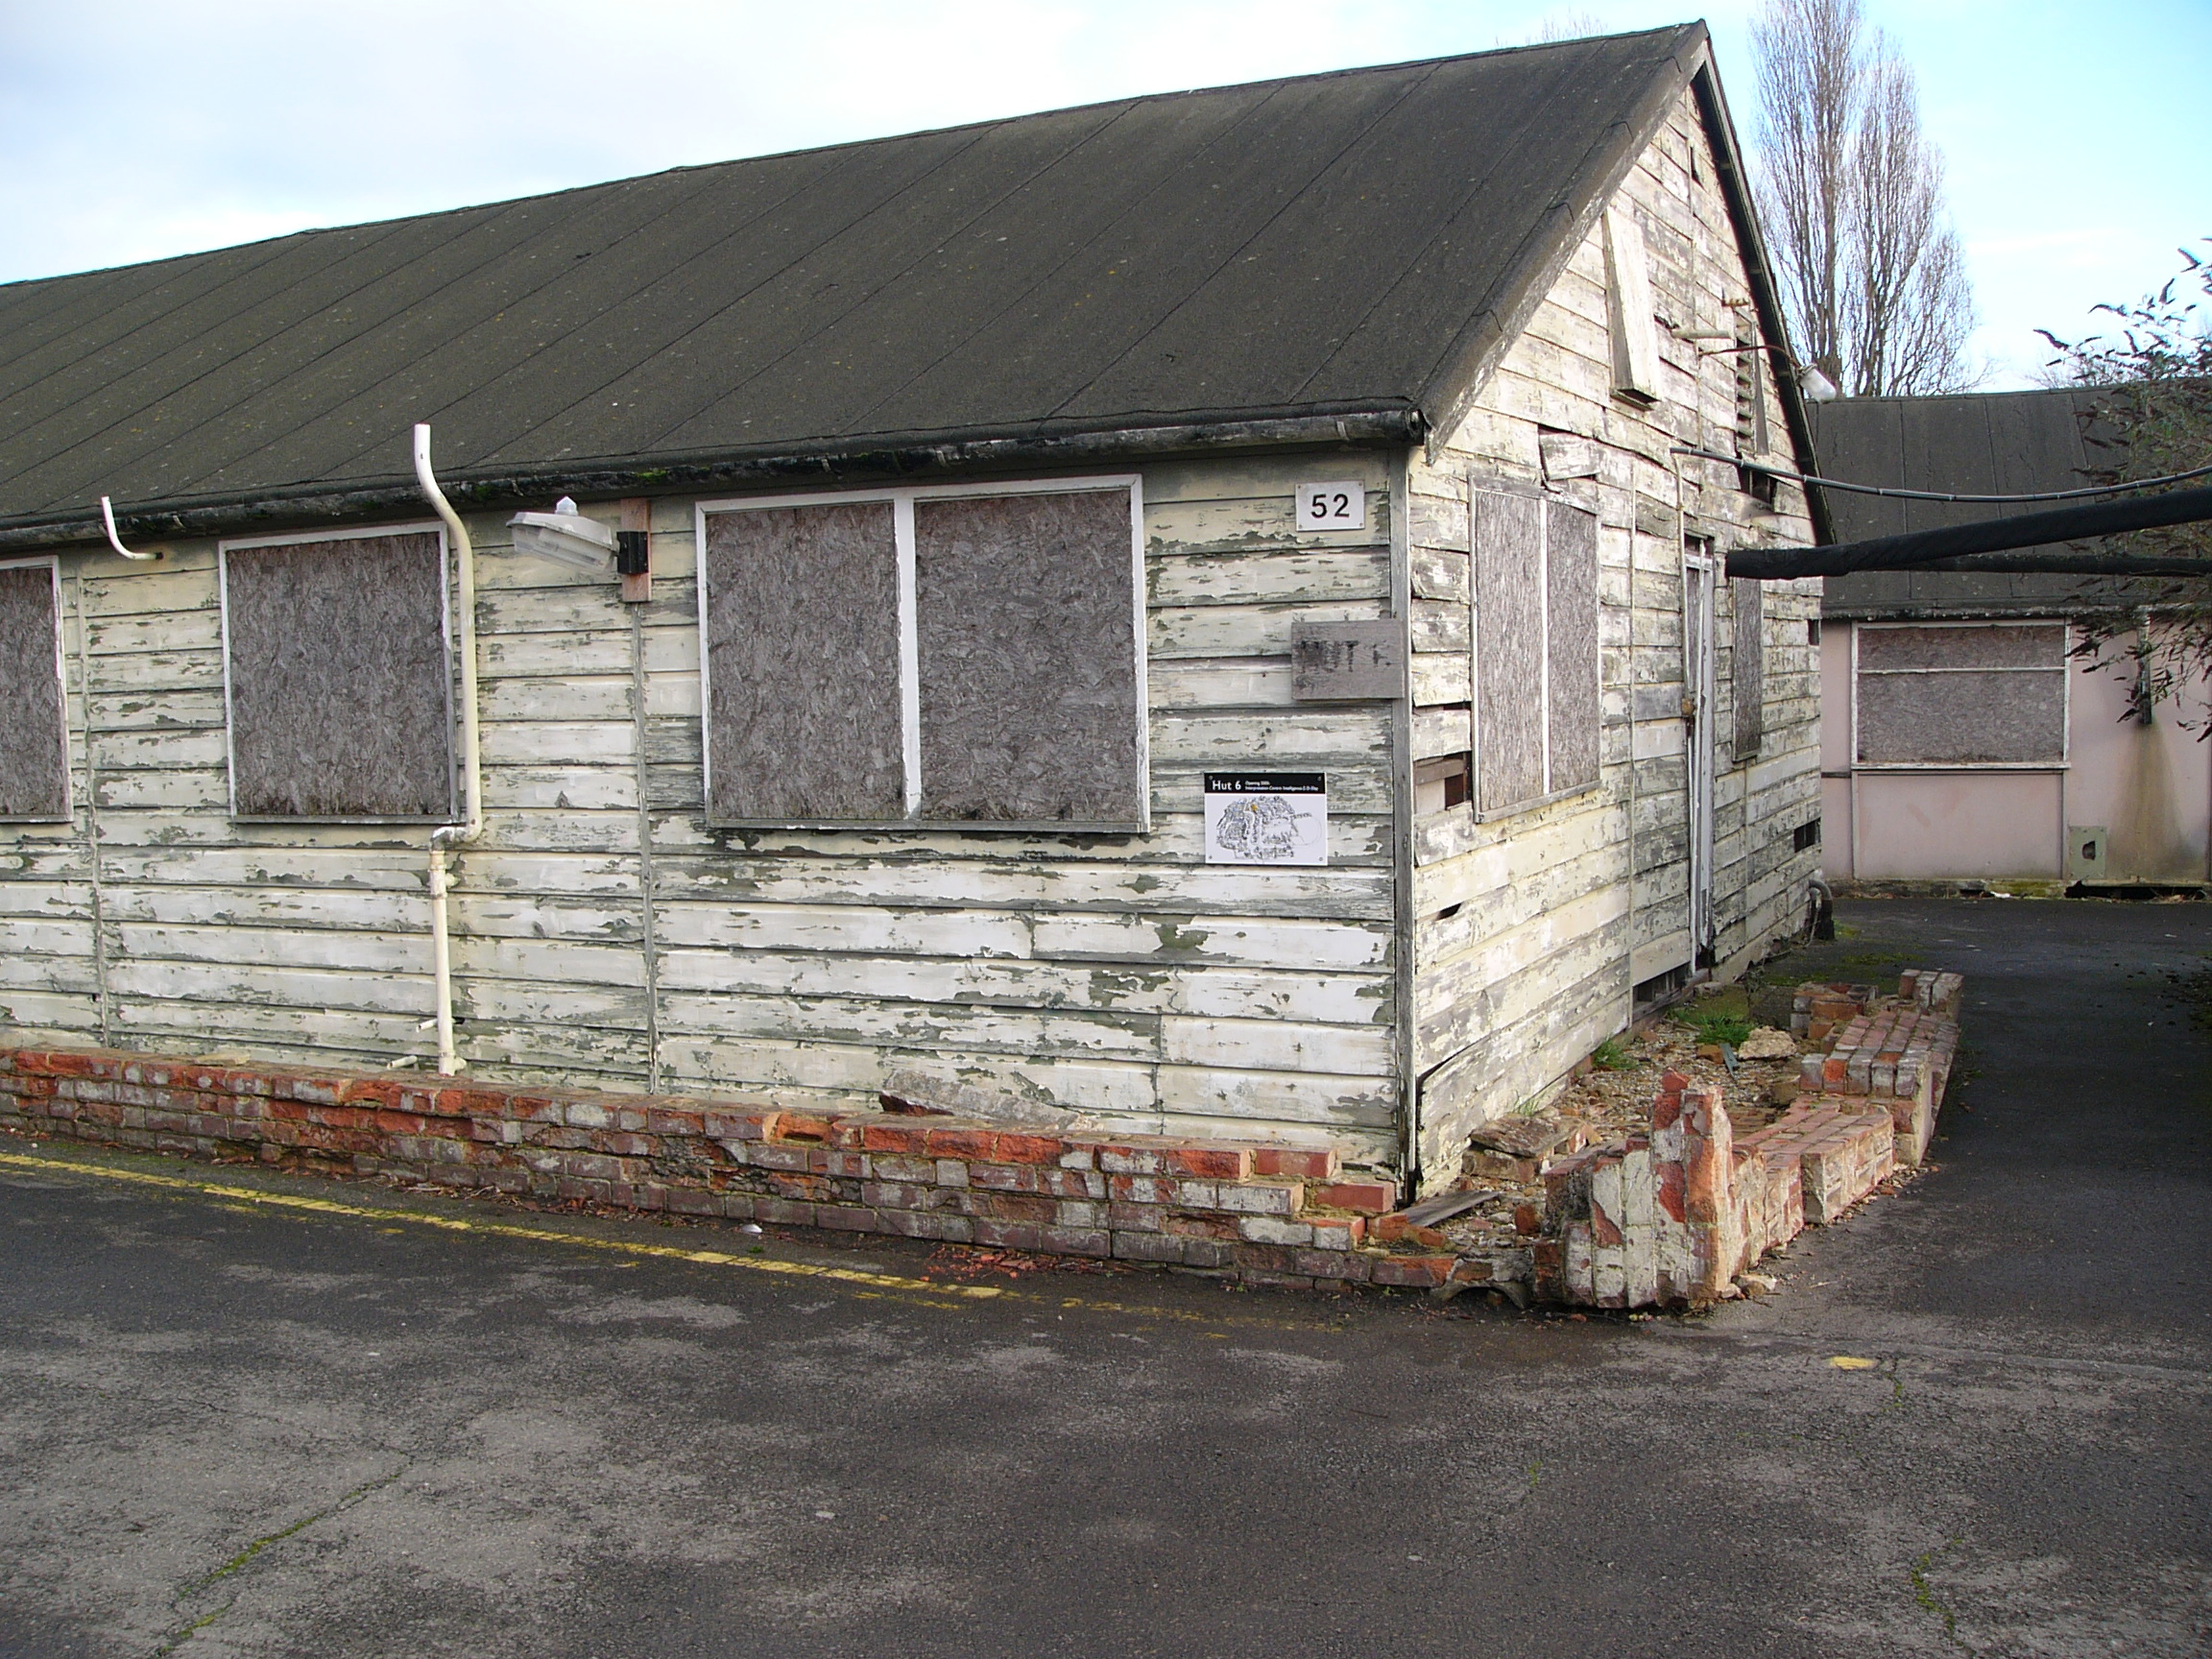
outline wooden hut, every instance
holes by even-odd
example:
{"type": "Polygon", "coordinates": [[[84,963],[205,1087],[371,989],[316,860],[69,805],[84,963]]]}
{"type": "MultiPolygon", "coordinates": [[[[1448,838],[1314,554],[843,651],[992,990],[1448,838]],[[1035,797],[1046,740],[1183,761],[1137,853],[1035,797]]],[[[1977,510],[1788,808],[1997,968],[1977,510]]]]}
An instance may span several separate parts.
{"type": "Polygon", "coordinates": [[[432,837],[452,845],[444,934],[456,1062],[477,1076],[858,1106],[887,1089],[1014,1118],[1318,1144],[1417,1188],[1454,1174],[1469,1127],[1540,1097],[1646,1000],[1751,959],[1797,923],[1817,855],[1816,583],[1730,586],[1715,574],[1729,548],[1811,540],[1803,496],[1685,448],[1798,464],[1805,425],[1706,33],[1695,26],[1116,103],[713,166],[0,289],[0,1023],[13,1039],[403,1070],[439,1069],[432,837]],[[468,560],[413,475],[416,421],[473,547],[468,560]],[[594,531],[511,526],[569,497],[594,531]],[[517,544],[612,546],[563,565],[517,544]]]}

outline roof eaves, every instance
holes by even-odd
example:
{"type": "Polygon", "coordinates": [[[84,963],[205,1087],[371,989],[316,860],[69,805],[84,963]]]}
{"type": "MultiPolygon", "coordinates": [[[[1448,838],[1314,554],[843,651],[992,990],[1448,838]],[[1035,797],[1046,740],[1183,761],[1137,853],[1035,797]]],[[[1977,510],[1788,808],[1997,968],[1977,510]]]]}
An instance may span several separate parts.
{"type": "MultiPolygon", "coordinates": [[[[587,498],[849,485],[1029,469],[1068,469],[1161,457],[1263,448],[1406,446],[1425,441],[1422,413],[1406,399],[1386,398],[1349,403],[1122,417],[1097,423],[1064,422],[1012,429],[885,434],[742,449],[558,460],[500,468],[456,469],[440,481],[455,503],[482,511],[525,504],[558,492],[587,498]]],[[[411,474],[396,472],[343,484],[314,483],[246,494],[220,493],[132,503],[117,515],[120,530],[134,540],[210,536],[336,523],[421,507],[421,497],[411,474]]],[[[0,552],[103,541],[99,517],[80,506],[0,517],[0,552]]]]}

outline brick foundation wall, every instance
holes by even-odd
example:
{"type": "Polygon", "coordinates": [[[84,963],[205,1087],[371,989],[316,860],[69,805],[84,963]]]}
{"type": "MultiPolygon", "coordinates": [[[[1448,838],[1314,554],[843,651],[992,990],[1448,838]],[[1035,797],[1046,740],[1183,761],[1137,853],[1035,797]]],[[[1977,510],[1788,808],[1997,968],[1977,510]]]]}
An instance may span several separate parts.
{"type": "Polygon", "coordinates": [[[1430,1286],[1489,1278],[1492,1271],[1402,1236],[1383,1245],[1368,1238],[1369,1222],[1396,1207],[1395,1188],[1340,1169],[1335,1152],[1244,1142],[1028,1132],[949,1117],[884,1113],[824,1116],[754,1104],[213,1064],[114,1051],[0,1049],[0,1124],[24,1132],[183,1155],[257,1159],[270,1165],[412,1178],[458,1189],[486,1188],[530,1197],[1152,1263],[1292,1286],[1355,1283],[1430,1286]]]}

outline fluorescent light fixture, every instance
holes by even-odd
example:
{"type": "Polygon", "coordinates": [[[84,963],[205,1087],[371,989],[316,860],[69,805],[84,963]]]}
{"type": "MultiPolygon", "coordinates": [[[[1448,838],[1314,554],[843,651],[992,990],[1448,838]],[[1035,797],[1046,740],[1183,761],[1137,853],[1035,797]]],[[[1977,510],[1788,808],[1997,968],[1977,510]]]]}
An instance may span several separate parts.
{"type": "Polygon", "coordinates": [[[510,519],[516,552],[540,557],[591,574],[610,574],[617,542],[615,532],[581,515],[573,498],[563,496],[552,513],[519,512],[510,519]]]}
{"type": "Polygon", "coordinates": [[[1840,393],[1836,383],[1816,367],[1805,366],[1800,370],[1800,384],[1806,397],[1815,403],[1827,403],[1836,400],[1840,393]]]}

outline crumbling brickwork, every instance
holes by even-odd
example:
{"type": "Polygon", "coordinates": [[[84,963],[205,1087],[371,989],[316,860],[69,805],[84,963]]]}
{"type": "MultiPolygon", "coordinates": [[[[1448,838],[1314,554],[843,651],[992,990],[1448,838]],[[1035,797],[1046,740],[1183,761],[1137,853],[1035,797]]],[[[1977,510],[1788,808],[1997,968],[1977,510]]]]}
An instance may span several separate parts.
{"type": "Polygon", "coordinates": [[[1719,1086],[1695,1087],[1677,1071],[1663,1077],[1649,1133],[1575,1152],[1547,1167],[1544,1234],[1534,1252],[1535,1294],[1547,1300],[1606,1308],[1705,1305],[1724,1295],[1732,1280],[1811,1225],[1830,1224],[1870,1194],[1901,1164],[1916,1164],[1925,1150],[1956,1053],[1961,981],[1957,974],[1905,974],[1896,998],[1877,998],[1871,989],[1829,984],[1801,986],[1795,1001],[1798,1034],[1831,1039],[1830,1049],[1805,1057],[1805,1093],[1776,1120],[1736,1142],[1719,1086]]]}
{"type": "Polygon", "coordinates": [[[0,1049],[0,1124],[34,1133],[187,1155],[237,1157],[616,1207],[1163,1264],[1275,1285],[1438,1286],[1452,1277],[1455,1258],[1399,1228],[1371,1240],[1369,1224],[1397,1202],[1395,1187],[1341,1169],[1335,1151],[1164,1137],[1021,1132],[945,1116],[882,1113],[822,1115],[757,1104],[230,1066],[101,1050],[0,1049]]]}
{"type": "Polygon", "coordinates": [[[1933,1136],[1935,1119],[1956,1060],[1962,978],[1958,974],[1914,971],[1902,974],[1895,998],[1877,997],[1871,987],[1810,983],[1799,987],[1793,998],[1792,1030],[1826,1048],[1802,1058],[1802,1088],[1809,1093],[1879,1101],[1888,1113],[1896,1133],[1895,1156],[1901,1164],[1918,1166],[1933,1136]]]}

